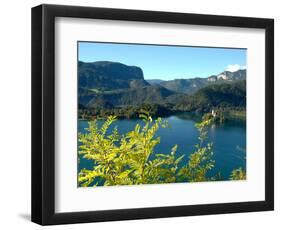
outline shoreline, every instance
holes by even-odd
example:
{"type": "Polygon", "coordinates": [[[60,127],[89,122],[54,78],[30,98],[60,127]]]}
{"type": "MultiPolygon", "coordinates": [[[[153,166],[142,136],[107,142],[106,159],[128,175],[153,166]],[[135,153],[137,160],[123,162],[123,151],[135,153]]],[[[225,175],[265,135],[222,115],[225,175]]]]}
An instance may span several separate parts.
{"type": "MultiPolygon", "coordinates": [[[[160,117],[164,119],[174,116],[178,117],[184,120],[193,120],[197,121],[201,120],[202,116],[207,113],[192,111],[178,111],[168,115],[164,115],[160,116],[153,115],[150,117],[155,118],[156,118],[160,117]],[[182,118],[183,115],[186,116],[187,119],[182,118]]],[[[246,115],[246,110],[230,110],[228,111],[222,112],[223,117],[224,121],[235,120],[246,121],[247,116],[246,115]]],[[[97,116],[93,117],[91,116],[84,118],[78,116],[78,121],[86,121],[101,120],[105,119],[109,116],[115,114],[108,114],[110,115],[102,116],[97,116]]],[[[122,120],[139,120],[140,118],[134,114],[134,116],[129,117],[116,115],[117,119],[122,120]]],[[[210,114],[212,113],[208,113],[206,114],[210,114]]]]}

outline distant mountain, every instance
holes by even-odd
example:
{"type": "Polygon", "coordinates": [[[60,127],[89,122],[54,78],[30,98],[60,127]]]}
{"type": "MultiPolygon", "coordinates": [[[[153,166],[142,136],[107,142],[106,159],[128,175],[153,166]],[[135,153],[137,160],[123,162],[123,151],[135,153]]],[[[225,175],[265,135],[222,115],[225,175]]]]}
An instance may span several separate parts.
{"type": "Polygon", "coordinates": [[[174,95],[176,93],[159,85],[150,85],[144,78],[142,69],[138,67],[125,65],[121,63],[101,61],[103,62],[93,62],[91,63],[79,62],[79,104],[80,108],[110,108],[115,106],[136,105],[144,103],[154,103],[161,104],[170,96],[174,95]]]}
{"type": "Polygon", "coordinates": [[[217,81],[220,80],[233,81],[242,80],[246,80],[246,71],[244,68],[243,70],[239,70],[234,72],[226,71],[225,71],[221,73],[216,76],[217,75],[214,75],[208,78],[209,81],[215,81],[213,80],[217,81]]]}
{"type": "Polygon", "coordinates": [[[146,79],[147,82],[152,85],[159,84],[163,82],[164,82],[164,80],[158,79],[146,79]]]}
{"type": "Polygon", "coordinates": [[[181,99],[181,101],[176,104],[176,109],[187,111],[193,111],[197,110],[202,111],[209,111],[211,108],[218,107],[226,108],[231,107],[235,107],[246,108],[246,80],[241,80],[230,84],[230,83],[215,84],[207,86],[199,90],[193,95],[188,95],[181,99]]]}
{"type": "Polygon", "coordinates": [[[208,83],[206,79],[202,78],[195,78],[193,79],[178,79],[161,82],[162,83],[158,84],[166,88],[175,92],[182,93],[191,94],[195,92],[199,89],[207,85],[208,83]]]}
{"type": "Polygon", "coordinates": [[[213,75],[207,78],[177,79],[169,81],[163,81],[159,79],[144,80],[143,72],[141,68],[134,66],[130,66],[115,62],[100,61],[91,63],[79,62],[78,75],[79,86],[78,90],[79,98],[79,110],[91,109],[97,111],[112,111],[116,108],[137,107],[146,104],[160,106],[162,112],[184,111],[207,110],[217,106],[236,107],[245,107],[246,99],[246,70],[241,70],[234,72],[225,71],[217,75],[213,75]]]}
{"type": "Polygon", "coordinates": [[[233,72],[225,71],[217,75],[213,75],[206,78],[200,78],[182,79],[178,79],[166,81],[163,81],[159,83],[158,84],[172,91],[178,92],[181,93],[192,94],[196,92],[200,89],[207,86],[212,84],[229,83],[241,80],[246,80],[246,70],[239,70],[235,72],[233,72]]]}
{"type": "Polygon", "coordinates": [[[87,63],[79,61],[78,67],[79,71],[78,76],[79,74],[79,92],[83,93],[83,90],[90,90],[95,91],[93,90],[99,91],[121,89],[141,87],[149,85],[144,79],[142,69],[138,67],[134,66],[128,66],[121,63],[105,61],[101,61],[97,62],[87,63]]]}

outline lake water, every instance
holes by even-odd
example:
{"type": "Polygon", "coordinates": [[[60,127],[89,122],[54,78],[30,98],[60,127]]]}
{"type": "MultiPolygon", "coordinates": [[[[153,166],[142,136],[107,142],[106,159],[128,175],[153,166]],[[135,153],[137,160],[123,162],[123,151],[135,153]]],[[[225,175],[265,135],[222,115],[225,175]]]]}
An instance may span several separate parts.
{"type": "MultiPolygon", "coordinates": [[[[228,180],[231,171],[236,168],[242,167],[245,168],[245,152],[241,151],[241,149],[246,149],[246,121],[235,119],[226,121],[222,124],[218,124],[211,126],[208,133],[209,137],[209,141],[213,142],[214,152],[215,167],[209,174],[214,175],[220,171],[222,178],[228,180]]],[[[167,118],[170,128],[160,128],[157,132],[157,136],[161,136],[161,140],[160,144],[156,146],[155,151],[157,153],[170,153],[172,147],[176,144],[178,145],[177,154],[178,156],[184,154],[186,155],[183,161],[186,161],[189,154],[195,151],[194,145],[198,142],[198,132],[195,125],[197,117],[189,114],[180,114],[178,115],[174,115],[167,118]]],[[[125,133],[133,129],[137,123],[141,123],[142,121],[137,119],[133,120],[119,120],[114,123],[113,127],[117,125],[119,133],[125,133]]],[[[86,168],[90,169],[92,166],[92,162],[85,159],[80,158],[80,162],[77,169],[86,168]]],[[[88,126],[88,121],[79,120],[78,123],[79,132],[83,133],[85,132],[84,128],[88,126]]]]}

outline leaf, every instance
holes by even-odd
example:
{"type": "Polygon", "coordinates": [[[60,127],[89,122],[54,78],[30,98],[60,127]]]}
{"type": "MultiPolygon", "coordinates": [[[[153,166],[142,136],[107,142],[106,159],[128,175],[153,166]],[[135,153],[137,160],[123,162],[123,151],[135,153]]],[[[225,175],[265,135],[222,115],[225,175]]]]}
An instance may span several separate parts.
{"type": "MultiPolygon", "coordinates": [[[[206,181],[213,179],[207,177],[207,172],[214,167],[215,161],[213,160],[212,143],[207,142],[208,134],[208,127],[212,122],[204,120],[200,123],[196,125],[199,133],[198,144],[195,145],[196,149],[193,153],[189,154],[188,161],[183,163],[184,155],[176,156],[178,146],[174,145],[170,153],[155,153],[155,147],[161,142],[161,138],[156,135],[158,129],[168,127],[168,121],[158,118],[154,121],[147,111],[141,111],[140,118],[145,120],[145,125],[137,124],[134,129],[124,134],[120,135],[116,126],[110,133],[109,128],[116,120],[116,116],[109,116],[99,128],[96,120],[89,122],[88,126],[84,134],[78,133],[79,149],[78,154],[87,159],[93,161],[93,168],[90,170],[82,169],[78,175],[78,180],[79,186],[99,186],[143,184],[182,182],[206,181]],[[180,162],[182,166],[179,168],[180,162]],[[150,159],[153,155],[153,160],[150,159]]],[[[245,174],[240,170],[234,170],[231,178],[240,178],[245,174]]]]}

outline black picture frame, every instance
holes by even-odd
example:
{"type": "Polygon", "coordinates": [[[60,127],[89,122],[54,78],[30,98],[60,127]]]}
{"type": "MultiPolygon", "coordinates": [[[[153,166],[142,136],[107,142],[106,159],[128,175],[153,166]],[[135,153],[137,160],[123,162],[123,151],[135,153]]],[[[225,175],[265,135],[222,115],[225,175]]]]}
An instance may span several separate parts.
{"type": "Polygon", "coordinates": [[[270,19],[193,14],[116,9],[54,5],[40,5],[32,8],[32,211],[32,221],[42,225],[65,224],[91,222],[154,218],[230,213],[274,210],[274,204],[274,20],[270,19]],[[55,213],[55,86],[55,21],[55,17],[62,17],[117,20],[162,23],[185,24],[219,26],[265,29],[265,77],[266,107],[265,116],[265,140],[266,145],[265,152],[265,201],[195,205],[114,210],[81,212],[63,213],[55,213]]]}

